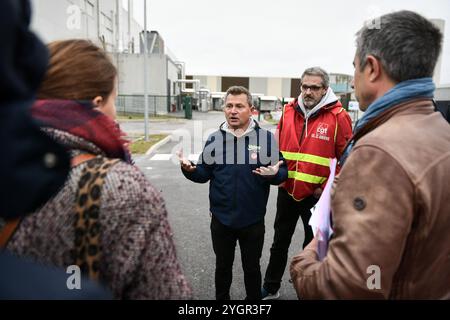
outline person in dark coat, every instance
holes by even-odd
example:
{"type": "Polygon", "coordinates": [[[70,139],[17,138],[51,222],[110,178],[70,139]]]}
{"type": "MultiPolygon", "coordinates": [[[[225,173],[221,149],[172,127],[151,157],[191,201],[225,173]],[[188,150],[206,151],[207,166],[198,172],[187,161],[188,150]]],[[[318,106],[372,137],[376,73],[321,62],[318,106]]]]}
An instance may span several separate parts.
{"type": "Polygon", "coordinates": [[[288,178],[287,167],[279,150],[273,134],[261,128],[258,123],[251,118],[253,108],[251,95],[247,89],[243,87],[235,86],[228,89],[225,98],[224,109],[226,120],[208,139],[204,149],[196,165],[190,162],[179,153],[182,171],[186,178],[198,183],[205,183],[210,181],[210,192],[211,232],[214,251],[216,255],[215,288],[216,287],[216,300],[229,300],[232,280],[232,271],[236,242],[239,241],[243,268],[246,293],[249,300],[261,300],[261,281],[260,260],[263,247],[265,229],[264,220],[271,185],[279,185],[288,178]]]}

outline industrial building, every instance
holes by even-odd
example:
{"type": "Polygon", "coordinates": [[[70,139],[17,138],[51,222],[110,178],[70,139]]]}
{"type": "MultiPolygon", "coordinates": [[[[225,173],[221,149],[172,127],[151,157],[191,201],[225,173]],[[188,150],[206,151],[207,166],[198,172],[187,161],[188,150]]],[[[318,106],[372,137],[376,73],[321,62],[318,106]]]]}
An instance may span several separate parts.
{"type": "MultiPolygon", "coordinates": [[[[107,51],[117,67],[119,75],[117,108],[119,112],[130,113],[144,113],[144,93],[149,94],[149,113],[154,114],[163,114],[182,110],[183,95],[191,95],[193,108],[201,111],[221,110],[223,94],[231,85],[241,85],[248,88],[254,96],[254,104],[263,111],[279,108],[282,104],[300,95],[300,78],[268,77],[251,77],[216,75],[185,75],[185,63],[180,61],[170,51],[161,34],[156,31],[148,31],[144,34],[144,27],[137,22],[133,14],[136,10],[134,0],[31,0],[33,10],[32,29],[46,42],[74,38],[89,39],[107,51]],[[147,58],[146,74],[147,78],[147,91],[144,86],[144,53],[147,58]],[[145,51],[144,42],[147,37],[147,47],[145,51]]],[[[330,85],[345,107],[353,100],[351,87],[352,75],[330,73],[330,85]]],[[[437,101],[450,101],[450,87],[440,84],[441,57],[437,65],[434,79],[437,85],[436,97],[437,101]]],[[[445,24],[443,20],[432,20],[443,32],[445,24]]]]}
{"type": "MultiPolygon", "coordinates": [[[[272,101],[273,109],[287,101],[293,98],[297,98],[300,94],[300,78],[264,77],[244,77],[222,76],[200,75],[187,75],[185,78],[200,81],[200,87],[208,89],[217,97],[220,92],[225,92],[230,86],[237,85],[243,86],[249,89],[252,94],[264,101],[272,101]],[[279,100],[280,103],[275,102],[279,100]]],[[[351,97],[352,88],[351,87],[352,75],[330,73],[330,85],[334,92],[340,97],[343,104],[347,105],[351,97]]],[[[217,104],[213,101],[211,109],[216,109],[217,104]]],[[[190,85],[188,88],[192,88],[190,85]]]]}
{"type": "MultiPolygon", "coordinates": [[[[134,19],[134,0],[32,0],[33,11],[32,28],[45,42],[75,38],[89,39],[109,53],[119,72],[118,90],[119,94],[117,105],[119,111],[143,113],[144,99],[144,28],[134,19]]],[[[161,35],[155,31],[148,31],[146,35],[147,39],[147,92],[149,96],[149,112],[155,114],[163,114],[173,110],[173,105],[179,105],[175,99],[180,93],[183,85],[177,81],[184,78],[184,63],[177,60],[167,47],[161,35]]]]}

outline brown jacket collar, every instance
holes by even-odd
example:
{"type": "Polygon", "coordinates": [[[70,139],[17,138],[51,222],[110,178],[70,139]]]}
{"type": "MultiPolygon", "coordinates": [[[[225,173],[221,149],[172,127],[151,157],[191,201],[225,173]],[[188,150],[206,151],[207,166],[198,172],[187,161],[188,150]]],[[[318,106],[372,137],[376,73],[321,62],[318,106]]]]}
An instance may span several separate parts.
{"type": "Polygon", "coordinates": [[[407,112],[411,107],[418,108],[423,108],[424,111],[429,112],[432,110],[433,106],[432,99],[426,98],[418,98],[416,99],[410,100],[397,105],[389,109],[382,113],[377,117],[371,120],[359,131],[353,136],[352,140],[357,141],[362,137],[373,130],[381,125],[397,114],[407,112]]]}

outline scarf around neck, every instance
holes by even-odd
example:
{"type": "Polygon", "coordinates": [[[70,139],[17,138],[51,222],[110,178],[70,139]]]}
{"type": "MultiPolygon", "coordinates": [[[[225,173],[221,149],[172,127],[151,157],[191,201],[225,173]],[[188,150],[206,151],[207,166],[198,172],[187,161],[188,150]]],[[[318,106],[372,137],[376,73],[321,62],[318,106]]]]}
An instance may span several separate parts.
{"type": "Polygon", "coordinates": [[[354,145],[355,141],[354,137],[372,120],[376,118],[383,113],[394,108],[398,105],[407,101],[419,98],[428,98],[432,99],[434,95],[435,86],[431,77],[415,79],[404,81],[399,83],[388,91],[382,96],[370,104],[363,116],[357,123],[355,126],[353,137],[349,142],[340,160],[340,166],[342,167],[351,151],[354,145]]]}
{"type": "Polygon", "coordinates": [[[48,127],[64,131],[88,141],[94,144],[105,153],[107,157],[114,158],[118,158],[128,163],[132,163],[130,154],[128,150],[125,146],[128,141],[124,137],[125,135],[114,121],[102,113],[94,109],[91,103],[86,101],[58,100],[37,100],[31,108],[32,117],[41,122],[41,127],[48,127]]]}

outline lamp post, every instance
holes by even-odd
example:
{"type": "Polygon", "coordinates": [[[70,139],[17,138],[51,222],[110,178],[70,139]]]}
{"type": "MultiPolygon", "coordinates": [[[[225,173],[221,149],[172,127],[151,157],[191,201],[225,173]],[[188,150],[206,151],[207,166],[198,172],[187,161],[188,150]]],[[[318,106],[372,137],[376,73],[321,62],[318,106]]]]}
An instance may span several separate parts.
{"type": "Polygon", "coordinates": [[[144,123],[144,133],[145,141],[149,141],[148,116],[148,111],[149,107],[148,104],[147,71],[147,53],[148,55],[147,49],[148,45],[147,44],[148,37],[147,36],[147,9],[146,0],[144,0],[144,123]]]}

